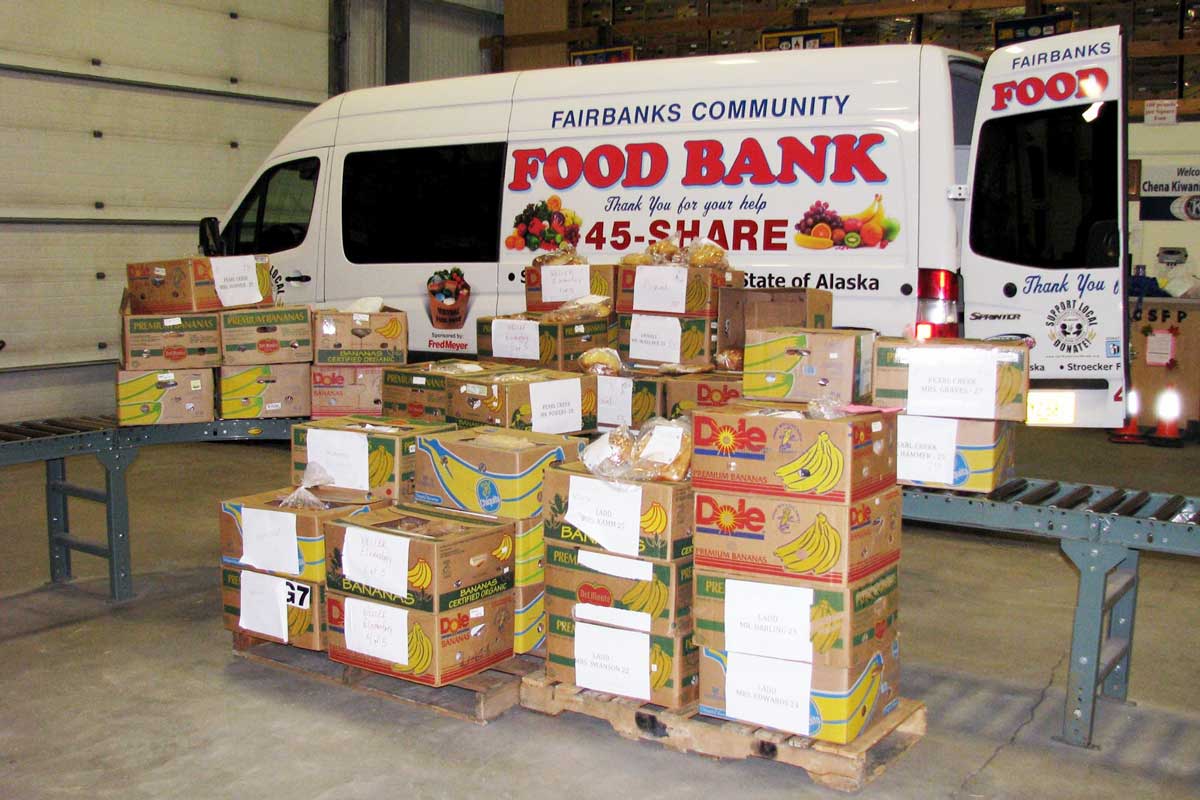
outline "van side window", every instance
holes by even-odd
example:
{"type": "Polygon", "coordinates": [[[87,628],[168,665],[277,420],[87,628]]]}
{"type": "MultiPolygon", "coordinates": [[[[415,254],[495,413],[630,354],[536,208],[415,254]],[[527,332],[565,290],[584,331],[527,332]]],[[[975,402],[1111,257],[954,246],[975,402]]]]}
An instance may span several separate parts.
{"type": "Polygon", "coordinates": [[[348,261],[358,264],[476,262],[495,262],[499,257],[501,204],[506,144],[502,142],[481,143],[356,152],[346,155],[343,169],[342,206],[343,248],[348,261]]]}
{"type": "Polygon", "coordinates": [[[1072,106],[990,119],[980,129],[970,213],[970,246],[976,254],[1013,264],[1047,269],[1116,266],[1119,259],[1118,223],[1119,171],[1116,158],[1118,111],[1114,100],[1100,104],[1072,106]]]}
{"type": "Polygon", "coordinates": [[[229,254],[262,254],[279,252],[297,247],[305,241],[313,208],[320,161],[315,157],[307,157],[271,167],[260,177],[226,225],[222,236],[229,254]]]}
{"type": "Polygon", "coordinates": [[[976,63],[963,61],[951,61],[949,65],[951,82],[954,146],[970,145],[973,132],[974,121],[983,72],[982,67],[976,63]]]}

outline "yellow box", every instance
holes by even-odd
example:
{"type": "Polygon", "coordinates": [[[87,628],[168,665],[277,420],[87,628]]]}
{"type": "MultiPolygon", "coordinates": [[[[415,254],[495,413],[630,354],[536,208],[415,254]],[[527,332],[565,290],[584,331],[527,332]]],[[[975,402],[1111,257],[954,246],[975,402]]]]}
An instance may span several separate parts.
{"type": "Polygon", "coordinates": [[[514,590],[515,611],[514,616],[514,653],[527,653],[539,648],[545,643],[546,635],[544,600],[544,584],[519,587],[514,590]]]}
{"type": "Polygon", "coordinates": [[[989,493],[1016,475],[1015,462],[1016,427],[1014,423],[985,420],[955,420],[958,428],[955,443],[954,474],[952,483],[925,482],[906,479],[902,476],[900,467],[902,460],[898,462],[897,483],[905,485],[952,489],[957,491],[989,493]]]}

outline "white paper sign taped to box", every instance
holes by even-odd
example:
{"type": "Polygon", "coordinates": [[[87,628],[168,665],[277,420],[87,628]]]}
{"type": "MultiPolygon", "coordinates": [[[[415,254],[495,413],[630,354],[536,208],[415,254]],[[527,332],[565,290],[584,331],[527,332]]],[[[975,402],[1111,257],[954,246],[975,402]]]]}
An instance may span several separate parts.
{"type": "Polygon", "coordinates": [[[300,557],[297,536],[297,516],[287,512],[243,507],[241,511],[241,524],[243,544],[242,564],[264,570],[297,575],[304,569],[300,557]]]}
{"type": "Polygon", "coordinates": [[[539,324],[533,320],[494,319],[492,323],[492,350],[495,357],[540,361],[539,336],[539,324]]]}
{"type": "Polygon", "coordinates": [[[240,574],[240,604],[239,625],[242,629],[266,635],[284,641],[288,640],[287,600],[288,592],[287,583],[283,578],[254,572],[243,569],[240,574]]]}
{"type": "Polygon", "coordinates": [[[582,398],[581,381],[577,378],[559,380],[545,381],[529,384],[530,403],[532,414],[532,429],[539,433],[558,434],[575,432],[582,429],[582,398]]]}
{"type": "Polygon", "coordinates": [[[650,700],[650,642],[648,633],[611,628],[577,621],[574,642],[575,677],[576,685],[598,691],[646,700],[650,700]]]}
{"type": "Polygon", "coordinates": [[[633,379],[619,376],[597,376],[598,391],[597,414],[597,424],[602,426],[632,425],[632,405],[633,379]]]}
{"type": "Polygon", "coordinates": [[[573,300],[590,294],[590,267],[586,265],[547,265],[541,269],[541,288],[543,300],[547,302],[559,302],[573,300]]]}
{"type": "Polygon", "coordinates": [[[569,479],[568,508],[564,519],[608,551],[636,557],[639,553],[640,515],[642,500],[642,487],[634,484],[620,484],[572,474],[569,479]]]}
{"type": "Polygon", "coordinates": [[[347,525],[342,554],[342,570],[346,578],[390,593],[402,599],[408,595],[408,569],[410,540],[406,537],[387,534],[347,525]]]}
{"type": "Polygon", "coordinates": [[[351,597],[345,597],[344,602],[344,635],[348,649],[392,663],[408,665],[408,610],[351,597]]]}
{"type": "Polygon", "coordinates": [[[997,383],[996,379],[997,363],[996,352],[985,348],[951,348],[923,349],[918,347],[906,349],[909,363],[906,409],[909,414],[925,416],[990,419],[995,415],[997,383]]]}
{"type": "Polygon", "coordinates": [[[368,440],[365,434],[348,431],[341,431],[313,428],[306,431],[306,461],[317,463],[328,472],[335,487],[369,491],[368,440]]]}
{"type": "Polygon", "coordinates": [[[215,289],[222,306],[229,307],[259,303],[264,299],[259,287],[256,262],[254,256],[239,256],[215,257],[210,259],[215,289]]]}
{"type": "Polygon", "coordinates": [[[771,727],[784,731],[806,735],[810,732],[810,702],[812,675],[812,664],[733,652],[729,652],[727,658],[726,685],[726,713],[728,717],[771,727]]]}
{"type": "Polygon", "coordinates": [[[897,419],[897,479],[906,481],[947,484],[954,484],[958,421],[954,419],[915,416],[903,413],[897,419]]]}
{"type": "Polygon", "coordinates": [[[674,317],[654,316],[643,314],[634,314],[631,319],[629,356],[633,361],[644,360],[677,363],[680,359],[682,329],[680,319],[674,317]]]}
{"type": "Polygon", "coordinates": [[[811,624],[812,588],[777,585],[738,580],[727,580],[725,586],[725,618],[726,650],[798,661],[812,661],[811,624]]]}
{"type": "Polygon", "coordinates": [[[686,310],[686,292],[688,277],[688,268],[682,267],[641,265],[636,268],[633,305],[634,310],[680,314],[686,310]]]}

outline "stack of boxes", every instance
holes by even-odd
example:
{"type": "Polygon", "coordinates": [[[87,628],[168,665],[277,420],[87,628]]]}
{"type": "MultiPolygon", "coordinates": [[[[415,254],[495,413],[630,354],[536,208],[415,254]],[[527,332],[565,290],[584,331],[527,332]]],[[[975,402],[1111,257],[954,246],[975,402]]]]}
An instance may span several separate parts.
{"type": "Polygon", "coordinates": [[[390,309],[369,313],[325,309],[314,312],[314,365],[312,369],[311,404],[313,417],[339,416],[357,414],[379,416],[382,412],[383,375],[385,367],[404,364],[407,359],[407,321],[404,312],[390,309]]]}

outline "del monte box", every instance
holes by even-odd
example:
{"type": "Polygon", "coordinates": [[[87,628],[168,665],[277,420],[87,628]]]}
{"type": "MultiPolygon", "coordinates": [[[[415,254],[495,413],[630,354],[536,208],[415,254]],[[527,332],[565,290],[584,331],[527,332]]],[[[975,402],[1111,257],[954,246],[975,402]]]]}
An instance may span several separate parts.
{"type": "Polygon", "coordinates": [[[313,357],[311,315],[307,306],[280,306],[271,308],[225,311],[220,314],[221,337],[224,365],[238,365],[311,362],[313,357]]]}

